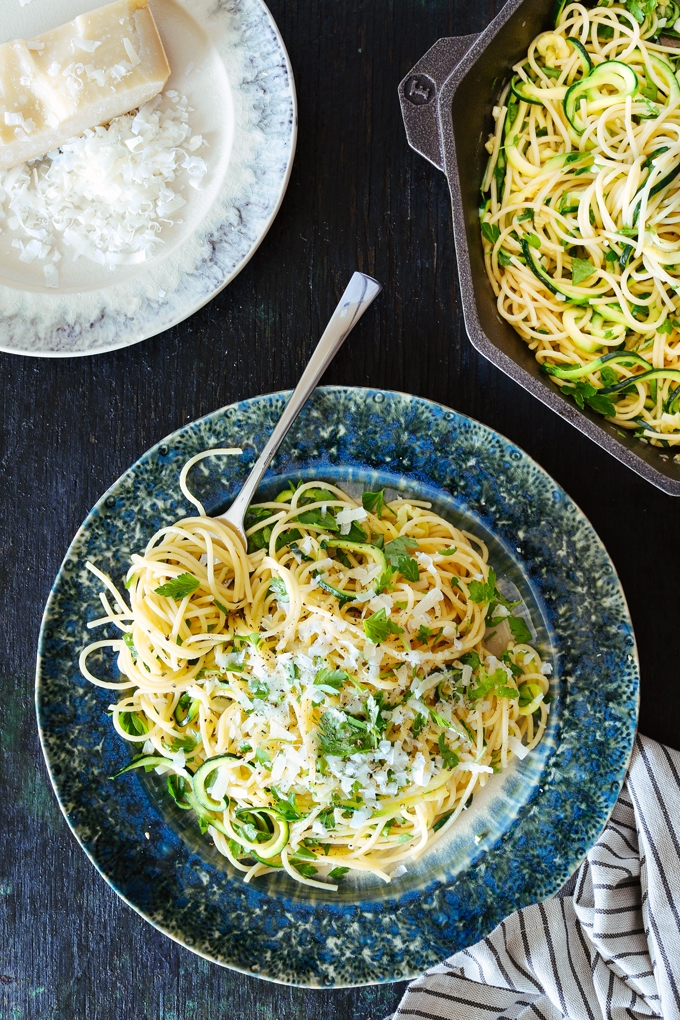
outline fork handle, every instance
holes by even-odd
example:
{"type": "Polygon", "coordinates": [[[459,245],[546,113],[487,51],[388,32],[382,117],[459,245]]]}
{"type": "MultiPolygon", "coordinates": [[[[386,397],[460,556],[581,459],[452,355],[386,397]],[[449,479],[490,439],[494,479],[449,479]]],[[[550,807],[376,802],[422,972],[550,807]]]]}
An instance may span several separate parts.
{"type": "Polygon", "coordinates": [[[275,453],[315,387],[337,352],[364,312],[381,291],[382,287],[375,279],[355,271],[274,430],[239,493],[227,511],[219,516],[233,526],[245,540],[245,534],[243,524],[246,511],[275,453]]]}

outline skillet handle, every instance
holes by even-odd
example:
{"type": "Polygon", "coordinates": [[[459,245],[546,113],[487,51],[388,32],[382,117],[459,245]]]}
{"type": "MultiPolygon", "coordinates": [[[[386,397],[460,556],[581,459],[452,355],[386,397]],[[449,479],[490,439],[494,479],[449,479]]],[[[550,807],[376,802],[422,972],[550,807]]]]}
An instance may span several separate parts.
{"type": "Polygon", "coordinates": [[[438,96],[442,85],[479,36],[473,35],[440,38],[413,67],[399,85],[399,96],[408,144],[440,170],[444,170],[444,163],[438,117],[438,96]]]}

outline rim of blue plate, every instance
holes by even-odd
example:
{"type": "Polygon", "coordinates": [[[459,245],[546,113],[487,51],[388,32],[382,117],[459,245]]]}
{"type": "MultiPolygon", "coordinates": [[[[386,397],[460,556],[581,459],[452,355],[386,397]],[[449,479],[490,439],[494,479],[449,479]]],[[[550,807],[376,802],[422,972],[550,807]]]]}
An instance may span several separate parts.
{"type": "Polygon", "coordinates": [[[130,755],[106,720],[111,693],[92,687],[78,674],[77,651],[92,635],[85,623],[96,616],[96,587],[82,569],[85,557],[95,555],[103,568],[122,575],[125,557],[160,526],[189,512],[177,484],[180,467],[190,455],[208,447],[241,445],[245,454],[215,468],[208,459],[192,475],[195,492],[215,512],[234,497],[291,393],[278,392],[235,403],[184,426],[152,447],[103,494],[77,533],[55,580],[41,624],[36,679],[36,708],[41,741],[52,785],[66,820],[93,865],[125,902],[164,934],[210,961],[266,979],[299,986],[345,987],[413,978],[452,953],[481,939],[515,909],[553,896],[571,875],[604,828],[624,781],[636,731],[639,702],[639,667],[631,619],[615,568],[590,522],[569,497],[531,457],[499,433],[440,404],[395,391],[330,386],[315,391],[288,436],[265,479],[318,476],[368,485],[378,483],[432,498],[438,511],[458,516],[490,542],[491,554],[517,573],[535,615],[539,637],[553,662],[551,724],[540,754],[531,755],[470,814],[468,825],[399,882],[379,889],[365,885],[343,887],[336,899],[288,887],[285,880],[248,885],[165,804],[153,779],[133,774],[128,784],[112,787],[107,776],[130,755]]]}

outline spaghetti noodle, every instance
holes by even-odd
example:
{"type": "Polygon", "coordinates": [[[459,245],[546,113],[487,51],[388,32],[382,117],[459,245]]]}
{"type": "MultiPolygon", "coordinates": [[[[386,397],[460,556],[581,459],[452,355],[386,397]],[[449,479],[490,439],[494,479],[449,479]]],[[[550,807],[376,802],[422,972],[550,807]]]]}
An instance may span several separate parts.
{"type": "Polygon", "coordinates": [[[209,516],[186,488],[186,473],[196,457],[182,471],[181,485],[199,513],[160,530],[132,561],[125,580],[130,602],[93,563],[87,566],[102,581],[104,615],[88,626],[116,625],[122,636],[95,641],[81,652],[80,668],[90,682],[119,691],[121,699],[111,706],[113,728],[139,752],[119,774],[138,767],[166,775],[169,792],[181,809],[193,810],[219,850],[246,879],[282,868],[298,882],[333,890],[347,872],[370,872],[389,882],[443,836],[469,804],[474,790],[538,744],[548,718],[550,668],[534,650],[523,604],[503,597],[483,543],[435,514],[427,502],[366,492],[358,503],[334,485],[317,480],[287,487],[274,500],[251,506],[246,519],[248,552],[225,523],[209,516]],[[116,651],[121,681],[101,681],[88,667],[91,654],[104,646],[116,651]]]}
{"type": "Polygon", "coordinates": [[[487,271],[497,299],[498,311],[525,339],[544,369],[565,393],[652,445],[671,447],[680,444],[680,90],[675,66],[680,54],[679,4],[643,0],[611,5],[606,0],[593,8],[561,2],[554,29],[536,36],[494,108],[495,129],[487,144],[490,157],[482,187],[484,198],[481,221],[487,271]],[[674,36],[659,40],[660,31],[674,36]]]}

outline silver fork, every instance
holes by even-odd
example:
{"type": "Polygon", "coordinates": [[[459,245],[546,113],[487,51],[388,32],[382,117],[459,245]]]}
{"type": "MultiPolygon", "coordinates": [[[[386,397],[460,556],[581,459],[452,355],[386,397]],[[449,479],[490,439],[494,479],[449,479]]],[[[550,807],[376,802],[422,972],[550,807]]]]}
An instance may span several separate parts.
{"type": "Polygon", "coordinates": [[[382,286],[369,276],[355,271],[273,432],[240,491],[227,511],[218,518],[227,522],[239,536],[247,549],[247,540],[244,527],[244,518],[255,492],[275,453],[321,377],[337,352],[365,311],[382,290],[382,286]]]}

